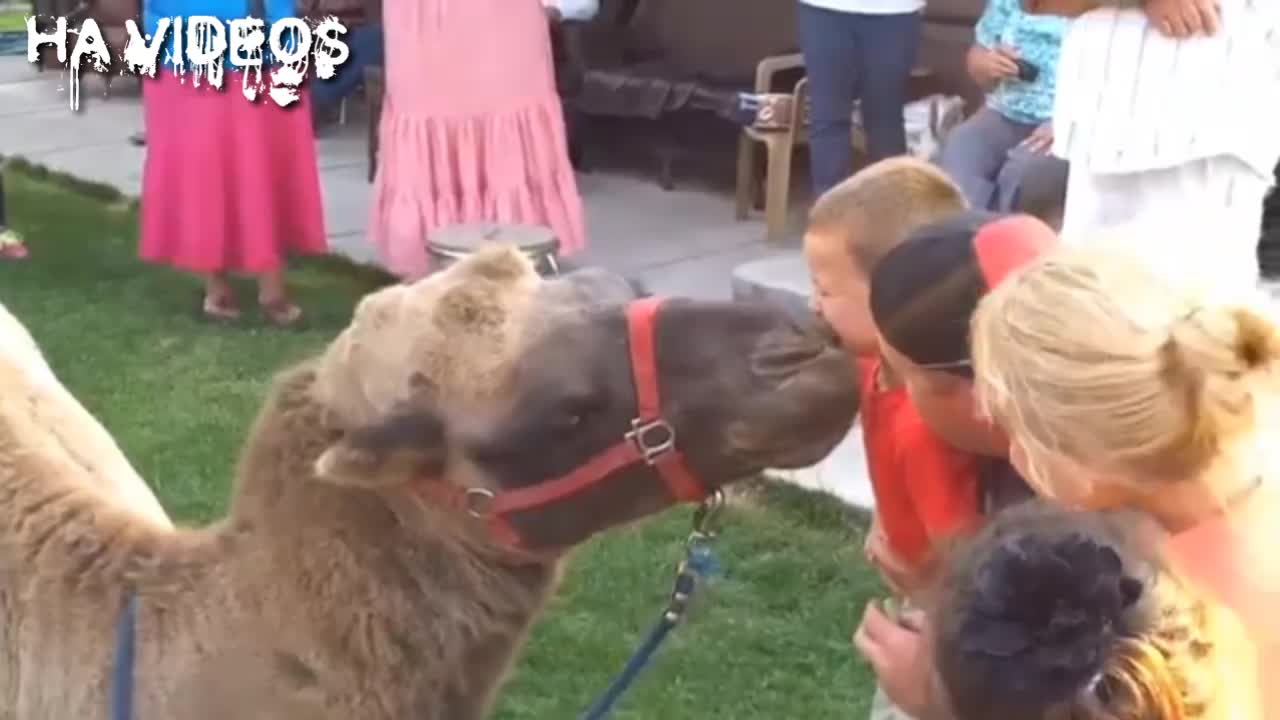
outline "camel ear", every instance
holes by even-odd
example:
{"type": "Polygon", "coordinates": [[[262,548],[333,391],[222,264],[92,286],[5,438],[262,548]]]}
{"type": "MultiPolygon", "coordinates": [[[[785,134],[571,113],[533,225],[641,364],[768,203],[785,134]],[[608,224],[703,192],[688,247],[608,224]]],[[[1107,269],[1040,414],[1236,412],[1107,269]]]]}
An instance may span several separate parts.
{"type": "Polygon", "coordinates": [[[388,487],[442,474],[447,454],[445,426],[441,418],[430,411],[416,409],[394,414],[375,424],[348,432],[336,443],[325,450],[316,462],[315,471],[318,478],[334,484],[372,489],[388,487]]]}

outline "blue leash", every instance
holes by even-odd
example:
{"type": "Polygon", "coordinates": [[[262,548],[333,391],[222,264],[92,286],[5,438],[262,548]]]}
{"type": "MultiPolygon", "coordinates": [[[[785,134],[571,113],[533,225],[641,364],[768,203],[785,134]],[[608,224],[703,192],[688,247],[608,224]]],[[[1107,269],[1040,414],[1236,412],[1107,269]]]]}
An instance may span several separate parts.
{"type": "Polygon", "coordinates": [[[618,702],[653,659],[661,645],[686,614],[690,600],[702,581],[719,573],[719,565],[708,542],[715,536],[708,528],[710,519],[723,504],[723,496],[718,492],[699,508],[695,520],[695,529],[687,543],[685,560],[681,564],[674,583],[671,598],[659,621],[629,660],[623,670],[610,686],[582,717],[582,720],[603,720],[611,715],[618,702]]]}
{"type": "Polygon", "coordinates": [[[136,661],[136,630],[138,607],[138,599],[136,593],[130,592],[117,628],[117,639],[112,681],[111,709],[110,720],[133,720],[134,672],[136,661]]]}

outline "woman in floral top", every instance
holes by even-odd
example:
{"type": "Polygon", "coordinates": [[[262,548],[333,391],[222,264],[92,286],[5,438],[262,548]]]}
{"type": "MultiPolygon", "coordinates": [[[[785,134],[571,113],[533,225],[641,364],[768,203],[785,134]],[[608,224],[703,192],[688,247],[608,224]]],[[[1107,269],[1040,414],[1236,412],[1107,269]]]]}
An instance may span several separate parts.
{"type": "Polygon", "coordinates": [[[975,43],[965,58],[970,75],[987,94],[984,107],[949,134],[937,162],[960,184],[973,208],[1031,212],[1054,224],[1059,221],[1067,177],[1066,163],[1048,153],[1052,140],[1052,115],[1060,44],[1071,20],[1041,0],[990,0],[975,29],[975,43]]]}

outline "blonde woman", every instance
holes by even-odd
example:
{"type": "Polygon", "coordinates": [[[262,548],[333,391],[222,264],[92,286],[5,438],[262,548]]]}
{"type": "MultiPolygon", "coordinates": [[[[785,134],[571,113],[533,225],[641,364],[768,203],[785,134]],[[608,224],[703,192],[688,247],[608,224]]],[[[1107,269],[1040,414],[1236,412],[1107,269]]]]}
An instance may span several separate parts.
{"type": "Polygon", "coordinates": [[[1280,596],[1280,567],[1273,559],[1280,542],[1280,475],[1274,457],[1278,448],[1274,416],[1280,393],[1280,329],[1257,308],[1210,303],[1152,271],[1136,256],[1083,247],[1058,252],[1026,270],[986,296],[975,316],[972,337],[978,394],[982,405],[1011,435],[1011,460],[1041,494],[1069,506],[1089,509],[1132,508],[1153,517],[1172,537],[1171,551],[1177,566],[1214,599],[1235,611],[1251,633],[1259,659],[1258,687],[1264,691],[1265,718],[1280,718],[1280,626],[1273,609],[1280,596]]]}

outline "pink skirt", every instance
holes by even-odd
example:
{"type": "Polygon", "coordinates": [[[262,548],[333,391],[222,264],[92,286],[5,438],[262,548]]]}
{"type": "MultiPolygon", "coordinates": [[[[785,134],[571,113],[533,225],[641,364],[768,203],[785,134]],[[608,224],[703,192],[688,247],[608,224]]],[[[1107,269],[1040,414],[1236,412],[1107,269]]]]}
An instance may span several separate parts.
{"type": "Polygon", "coordinates": [[[254,103],[243,98],[241,73],[227,72],[222,90],[162,71],[144,87],[146,150],[143,184],[140,255],[143,260],[197,273],[265,273],[283,270],[289,255],[320,254],[327,252],[322,200],[308,96],[304,85],[300,102],[283,109],[264,96],[254,103]]]}
{"type": "Polygon", "coordinates": [[[380,146],[369,235],[391,271],[404,278],[418,278],[430,270],[425,242],[434,231],[450,224],[491,221],[541,225],[552,229],[559,238],[562,255],[573,255],[586,245],[581,196],[568,157],[563,115],[555,86],[548,24],[541,0],[385,0],[386,94],[380,126],[380,146]]]}

